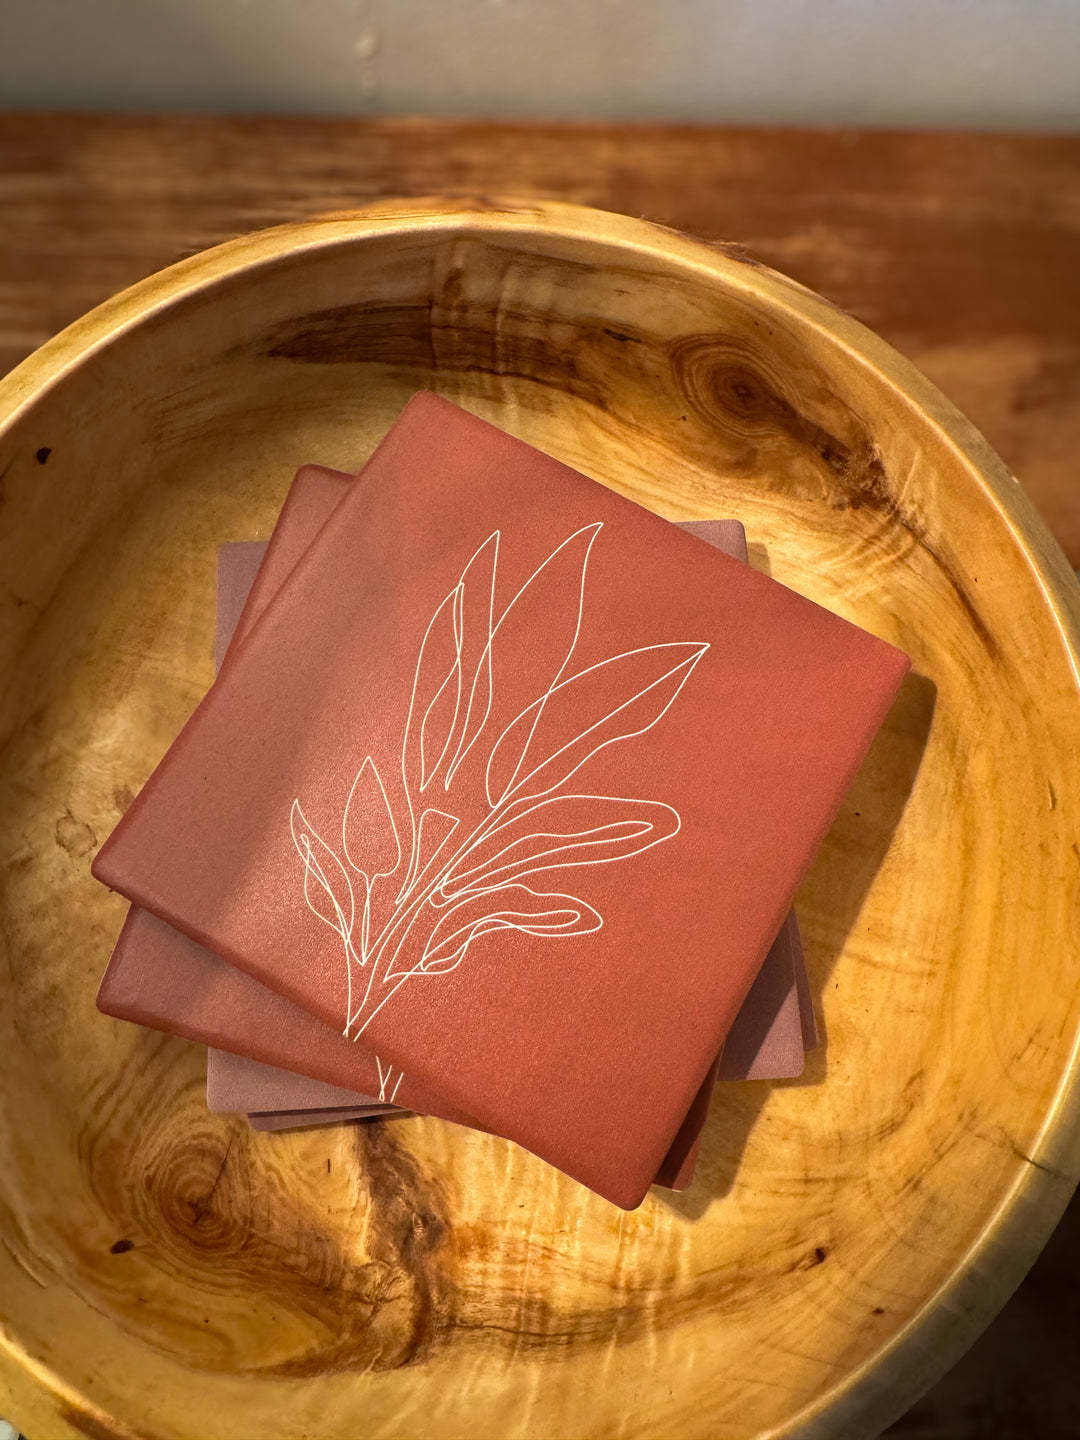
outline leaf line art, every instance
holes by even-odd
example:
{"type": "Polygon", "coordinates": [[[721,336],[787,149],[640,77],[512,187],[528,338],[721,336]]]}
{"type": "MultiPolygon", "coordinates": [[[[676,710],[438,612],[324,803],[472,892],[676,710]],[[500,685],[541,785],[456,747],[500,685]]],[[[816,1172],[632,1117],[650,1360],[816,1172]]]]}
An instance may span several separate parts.
{"type": "MultiPolygon", "coordinates": [[[[504,931],[561,941],[593,933],[603,927],[602,915],[584,898],[542,888],[542,877],[579,869],[583,883],[597,866],[621,863],[675,837],[683,825],[677,810],[660,800],[569,790],[569,782],[599,753],[647,733],[669,713],[709,646],[699,641],[643,644],[572,672],[572,661],[585,624],[588,562],[604,526],[597,521],[573,532],[543,560],[500,612],[495,604],[502,533],[496,529],[477,547],[428,622],[419,645],[402,733],[399,773],[389,791],[370,752],[348,787],[340,825],[341,855],[319,835],[296,797],[289,816],[290,838],[303,866],[303,899],[309,911],[339,936],[347,975],[344,1035],[357,1038],[407,981],[449,975],[478,941],[504,931]]],[[[392,1072],[379,1063],[382,1099],[392,1072]]]]}

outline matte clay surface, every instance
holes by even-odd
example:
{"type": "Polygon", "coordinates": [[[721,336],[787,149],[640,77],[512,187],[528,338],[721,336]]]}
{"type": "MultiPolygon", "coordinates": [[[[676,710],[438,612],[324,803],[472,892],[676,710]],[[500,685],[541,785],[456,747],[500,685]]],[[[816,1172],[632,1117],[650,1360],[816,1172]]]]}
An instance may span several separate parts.
{"type": "MultiPolygon", "coordinates": [[[[797,925],[792,914],[769,952],[725,1042],[724,1061],[717,1073],[726,1080],[791,1078],[803,1073],[804,1051],[816,1045],[816,1027],[797,925]]],[[[298,1112],[297,1124],[314,1120],[317,1106],[338,1106],[367,1098],[289,1070],[211,1048],[207,1056],[208,1105],[217,1112],[288,1110],[298,1112]]],[[[267,548],[263,542],[233,542],[219,551],[215,656],[218,669],[267,548]]],[[[334,473],[310,468],[301,469],[293,483],[286,523],[296,528],[302,515],[315,531],[320,513],[329,514],[351,476],[332,481],[334,473]]],[[[747,564],[748,557],[744,527],[733,518],[683,523],[680,527],[747,564]]],[[[683,1189],[693,1175],[683,1141],[674,1172],[683,1189]]],[[[706,1086],[696,1104],[700,1123],[707,1114],[712,1087],[706,1086]]],[[[275,552],[283,545],[284,528],[276,526],[275,552]]],[[[116,992],[116,965],[110,965],[112,984],[105,987],[116,992]]],[[[662,1168],[664,1175],[675,1158],[669,1155],[662,1168]]],[[[159,1026],[168,1030],[168,1016],[161,1016],[159,1026]]],[[[177,950],[177,963],[182,963],[185,947],[177,950]]]]}
{"type": "MultiPolygon", "coordinates": [[[[461,1118],[437,1096],[414,1089],[400,1071],[372,1060],[361,1047],[345,1041],[145,912],[131,910],[98,992],[98,1004],[105,1012],[216,1045],[231,1045],[271,1063],[311,1068],[313,1051],[317,1073],[372,1087],[377,1095],[399,1094],[427,1112],[461,1118]]],[[[353,476],[309,464],[297,472],[268,546],[261,542],[230,543],[219,551],[215,647],[217,669],[235,630],[241,639],[335,507],[353,476]]],[[[745,1071],[755,1063],[778,1076],[802,1071],[802,1045],[783,1000],[792,983],[790,958],[783,935],[768,953],[758,978],[735,1023],[732,1041],[745,1071]]],[[[211,1048],[208,1057],[208,1104],[217,1112],[308,1108],[323,1091],[340,1098],[350,1093],[323,1080],[297,1076],[211,1048]]],[[[707,1114],[712,1077],[691,1106],[694,1123],[682,1126],[658,1173],[661,1182],[679,1190],[689,1184],[695,1168],[700,1128],[707,1114]]],[[[746,562],[744,527],[733,519],[683,523],[682,528],[746,562]]]]}
{"type": "Polygon", "coordinates": [[[809,1019],[804,1021],[801,1013],[799,980],[797,976],[798,930],[793,911],[786,920],[770,952],[772,962],[761,967],[743,1007],[749,1017],[770,1017],[763,1034],[760,1025],[740,1026],[738,1016],[725,1042],[717,1070],[717,1080],[796,1078],[804,1071],[804,1038],[815,1030],[812,1001],[809,1005],[809,1019]]]}
{"type": "MultiPolygon", "coordinates": [[[[30,1435],[276,1436],[409,1436],[437,1413],[446,1435],[535,1433],[871,1435],[944,1370],[1012,1290],[1061,1212],[1080,1170],[1073,1050],[1080,1007],[1072,890],[1078,786],[1077,604],[1073,577],[1019,488],[931,387],[834,309],[709,249],[621,220],[555,242],[541,219],[475,213],[449,230],[435,217],[279,271],[256,240],[239,247],[250,276],[176,309],[169,275],[149,287],[165,318],[146,320],[146,291],[93,319],[4,386],[3,662],[4,929],[2,1199],[0,1405],[30,1435]],[[916,671],[858,783],[798,901],[825,1042],[803,1079],[714,1104],[700,1165],[705,1198],[656,1199],[614,1227],[607,1207],[497,1142],[420,1120],[266,1140],[205,1113],[202,1057],[193,1047],[99,1017],[92,996],[125,907],[89,881],[85,862],[209,682],[216,549],[231,536],[267,534],[296,466],[313,453],[354,471],[415,383],[431,383],[432,349],[416,376],[358,359],[328,366],[252,354],[251,316],[301,317],[378,294],[437,328],[439,383],[520,434],[580,465],[672,518],[736,512],[767,547],[772,573],[916,651],[916,671]],[[742,341],[746,365],[792,408],[737,414],[720,386],[702,414],[683,405],[668,341],[704,331],[742,341]],[[879,489],[814,446],[816,433],[874,439],[883,472],[879,489]],[[519,336],[523,351],[498,374],[474,368],[486,315],[503,322],[492,362],[519,336]],[[432,308],[432,283],[458,269],[456,303],[432,308]],[[595,339],[565,371],[565,326],[595,339]],[[598,369],[606,413],[574,397],[598,369]]],[[[1039,252],[1048,308],[1027,302],[1014,239],[969,156],[1016,153],[1004,138],[944,148],[917,136],[852,149],[843,135],[809,141],[786,170],[767,161],[785,137],[746,140],[742,187],[718,183],[733,147],[709,132],[681,139],[702,216],[768,191],[778,229],[808,223],[843,159],[879,202],[850,212],[881,243],[835,298],[881,296],[885,323],[909,314],[946,336],[969,301],[973,344],[1011,314],[1068,325],[1073,245],[1039,252]],[[947,182],[919,203],[921,181],[934,166],[947,182]],[[951,281],[919,289],[940,260],[951,281]]],[[[33,167],[58,131],[36,116],[32,144],[8,183],[41,198],[9,212],[13,227],[60,213],[47,293],[71,299],[71,276],[101,285],[101,229],[141,212],[159,226],[109,249],[111,274],[132,273],[193,234],[346,193],[333,168],[365,180],[363,145],[311,143],[309,185],[282,196],[280,146],[258,174],[216,139],[267,130],[68,120],[70,167],[43,181],[33,167]],[[196,151],[198,183],[171,190],[196,151]]],[[[619,132],[606,156],[559,138],[551,185],[591,167],[653,203],[655,174],[619,132]]],[[[1047,170],[994,162],[988,191],[1047,184],[1047,170]]],[[[1052,210],[1016,206],[1032,236],[1076,191],[1060,165],[1052,210]]],[[[427,126],[396,129],[426,166],[447,168],[427,126]]],[[[531,174],[516,138],[483,173],[531,174]]],[[[790,253],[842,279],[811,235],[790,253]]],[[[1029,423],[1033,444],[1058,434],[1046,405],[1029,423]]],[[[1034,142],[1023,153],[1075,155],[1076,143],[1034,142]]]]}
{"type": "Polygon", "coordinates": [[[627,1209],[639,1205],[725,1037],[910,663],[907,655],[428,391],[415,395],[241,646],[228,652],[218,679],[93,861],[95,876],[434,1089],[466,1112],[627,1209]]]}
{"type": "MultiPolygon", "coordinates": [[[[309,1113],[317,1109],[355,1108],[379,1103],[377,1098],[330,1084],[299,1073],[282,1069],[222,1050],[208,1051],[207,1082],[207,1105],[215,1113],[260,1113],[272,1112],[309,1113]]],[[[383,1105],[383,1109],[395,1110],[399,1107],[383,1105]]]]}
{"type": "Polygon", "coordinates": [[[438,1091],[414,1079],[403,1080],[400,1068],[378,1063],[370,1052],[320,1023],[301,1008],[191,940],[151,914],[131,906],[123,924],[97,998],[103,1012],[143,1026],[161,1029],[203,1045],[259,1059],[266,1064],[303,1065],[315,1080],[385,1100],[396,1093],[399,1100],[407,1093],[413,1105],[422,1113],[468,1124],[468,1118],[438,1091]]]}
{"type": "MultiPolygon", "coordinates": [[[[165,1030],[209,1045],[251,1056],[271,1065],[301,1065],[310,1081],[383,1097],[403,1091],[401,1098],[425,1113],[461,1120],[461,1112],[429,1089],[405,1079],[399,1068],[381,1064],[366,1048],[348,1042],[307,1015],[135,905],[129,910],[99,988],[97,1004],[105,1013],[165,1030]]],[[[215,621],[215,670],[219,669],[233,635],[242,640],[356,477],[316,465],[304,465],[293,480],[269,543],[239,542],[222,548],[218,558],[218,603],[215,621]]],[[[228,1070],[219,1110],[300,1108],[301,1101],[289,1106],[265,1094],[266,1077],[257,1080],[260,1104],[236,1104],[236,1063],[228,1070]]]]}

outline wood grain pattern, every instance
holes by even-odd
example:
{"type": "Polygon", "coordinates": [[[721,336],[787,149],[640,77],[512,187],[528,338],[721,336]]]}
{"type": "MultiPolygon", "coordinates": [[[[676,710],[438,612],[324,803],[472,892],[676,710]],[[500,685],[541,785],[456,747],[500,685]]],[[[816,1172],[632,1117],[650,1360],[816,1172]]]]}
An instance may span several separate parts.
{"type": "Polygon", "coordinates": [[[1075,457],[1080,448],[1080,138],[741,130],[686,126],[511,124],[425,120],[0,115],[0,368],[6,369],[102,299],[178,258],[252,229],[358,205],[386,194],[508,194],[565,199],[653,219],[710,239],[733,241],[849,310],[905,353],[977,424],[1028,490],[1072,560],[1080,568],[1080,504],[1076,502],[1075,457]]]}
{"type": "Polygon", "coordinates": [[[1080,604],[1071,571],[1034,510],[979,436],[901,357],[834,308],[768,271],[640,222],[562,207],[429,202],[267,232],[182,263],[102,307],[48,345],[0,385],[0,464],[5,486],[0,552],[0,908],[8,982],[0,997],[0,1372],[3,1404],[32,1434],[167,1437],[281,1436],[870,1435],[940,1373],[1012,1290],[1064,1207],[1080,1173],[1077,1032],[1080,604]],[[682,1198],[656,1194],[628,1217],[507,1143],[420,1118],[357,1130],[262,1137],[205,1110],[197,1050],[96,1015],[92,995],[124,907],[90,881],[87,861],[210,680],[215,548],[223,539],[265,534],[298,462],[356,469],[412,389],[427,384],[671,518],[738,513],[773,575],[909,650],[915,667],[798,901],[827,1043],[801,1082],[725,1088],[713,1108],[695,1186],[682,1198]]]}

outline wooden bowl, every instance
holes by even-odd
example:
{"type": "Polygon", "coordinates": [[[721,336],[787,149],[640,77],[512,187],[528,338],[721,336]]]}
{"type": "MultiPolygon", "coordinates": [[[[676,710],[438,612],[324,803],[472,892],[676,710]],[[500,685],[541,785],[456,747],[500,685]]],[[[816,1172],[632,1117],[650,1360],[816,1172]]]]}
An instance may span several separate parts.
{"type": "Polygon", "coordinates": [[[4,976],[0,1022],[0,1411],[39,1437],[603,1437],[869,1434],[905,1408],[960,1352],[1014,1288],[1060,1214],[1080,1172],[1076,1043],[1079,1016],[1080,594],[1061,554],[1016,484],[963,418],[892,349],[824,301],[770,271],[646,223],[562,205],[397,203],[247,237],[181,263],[103,305],[34,355],[0,386],[0,842],[4,976]],[[98,1015],[94,991],[126,906],[91,881],[88,862],[210,681],[215,549],[223,540],[266,535],[298,463],[357,469],[413,389],[431,387],[672,519],[732,514],[746,521],[754,560],[779,579],[908,650],[915,666],[797,902],[826,1040],[799,1083],[725,1085],[716,1094],[695,1186],[682,1197],[659,1191],[627,1216],[508,1143],[421,1118],[268,1137],[205,1110],[199,1049],[98,1015]]]}

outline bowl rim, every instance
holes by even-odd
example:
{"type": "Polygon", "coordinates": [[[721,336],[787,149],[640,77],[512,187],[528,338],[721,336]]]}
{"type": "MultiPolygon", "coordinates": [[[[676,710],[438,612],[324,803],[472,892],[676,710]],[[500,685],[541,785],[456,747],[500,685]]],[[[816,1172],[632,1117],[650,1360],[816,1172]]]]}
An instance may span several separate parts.
{"type": "Polygon", "coordinates": [[[68,325],[0,379],[0,440],[40,396],[129,330],[244,270],[273,266],[283,258],[394,235],[489,236],[576,240],[631,252],[644,259],[660,254],[704,278],[718,279],[731,289],[769,302],[823,337],[851,361],[889,382],[895,392],[934,429],[992,501],[1002,521],[1029,555],[1074,660],[1074,671],[1080,688],[1080,623],[1076,602],[1076,576],[1045,521],[980,431],[917,367],[880,336],[833,302],[746,254],[741,244],[700,240],[661,224],[565,201],[431,196],[383,199],[367,205],[249,232],[183,258],[118,292],[68,325]]]}

